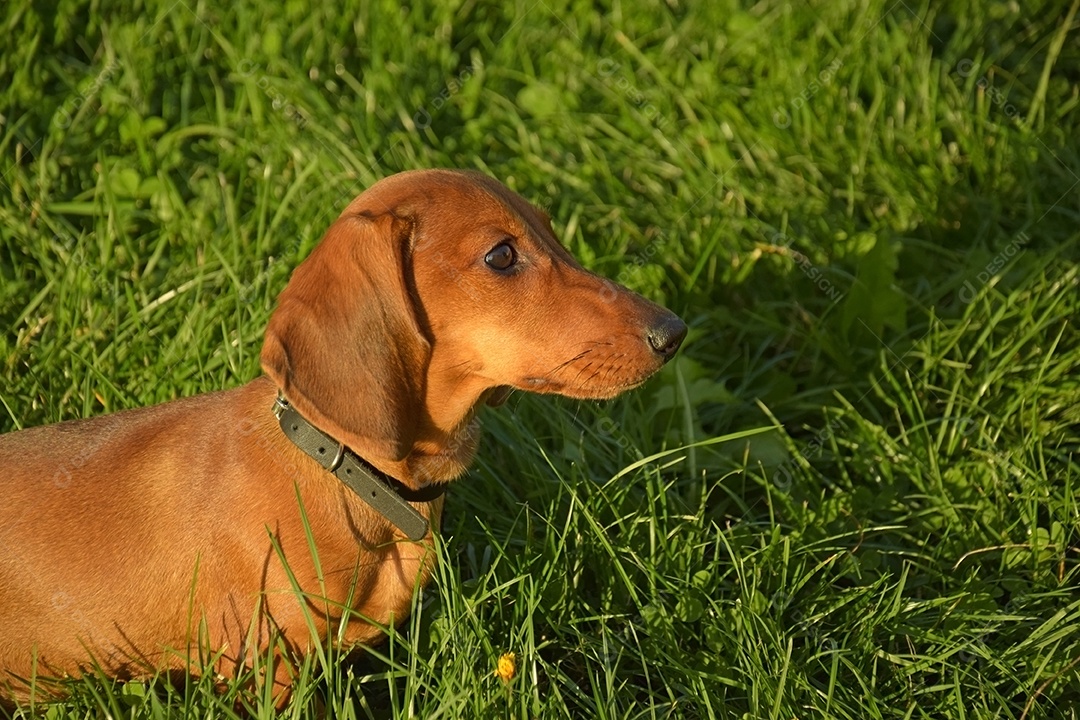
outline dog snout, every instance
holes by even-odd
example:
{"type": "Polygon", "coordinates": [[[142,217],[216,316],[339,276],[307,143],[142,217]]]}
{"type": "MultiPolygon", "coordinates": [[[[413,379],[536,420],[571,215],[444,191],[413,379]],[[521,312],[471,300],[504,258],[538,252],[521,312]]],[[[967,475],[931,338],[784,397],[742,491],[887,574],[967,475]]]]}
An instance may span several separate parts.
{"type": "Polygon", "coordinates": [[[666,362],[673,357],[681,345],[687,333],[687,325],[679,318],[675,314],[667,313],[652,324],[648,329],[646,335],[648,343],[652,350],[666,362]]]}

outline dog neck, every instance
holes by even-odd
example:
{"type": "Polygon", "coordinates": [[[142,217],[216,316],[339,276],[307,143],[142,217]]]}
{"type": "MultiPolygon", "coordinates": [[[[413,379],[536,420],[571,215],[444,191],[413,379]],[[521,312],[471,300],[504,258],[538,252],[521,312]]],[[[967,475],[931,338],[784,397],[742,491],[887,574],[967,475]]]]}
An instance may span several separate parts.
{"type": "Polygon", "coordinates": [[[383,473],[307,420],[279,394],[272,409],[285,436],[305,453],[340,480],[357,495],[411,540],[418,541],[427,535],[429,528],[428,520],[408,503],[412,502],[430,502],[443,495],[447,487],[446,483],[435,483],[419,489],[414,489],[383,473]]]}

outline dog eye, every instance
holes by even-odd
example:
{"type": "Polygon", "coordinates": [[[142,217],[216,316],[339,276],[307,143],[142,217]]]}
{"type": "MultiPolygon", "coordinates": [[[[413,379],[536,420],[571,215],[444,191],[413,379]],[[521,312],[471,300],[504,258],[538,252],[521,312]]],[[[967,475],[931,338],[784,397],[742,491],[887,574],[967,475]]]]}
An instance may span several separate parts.
{"type": "Polygon", "coordinates": [[[503,271],[508,269],[514,265],[517,259],[516,254],[512,246],[506,243],[501,243],[487,253],[485,257],[485,263],[493,269],[503,271]]]}

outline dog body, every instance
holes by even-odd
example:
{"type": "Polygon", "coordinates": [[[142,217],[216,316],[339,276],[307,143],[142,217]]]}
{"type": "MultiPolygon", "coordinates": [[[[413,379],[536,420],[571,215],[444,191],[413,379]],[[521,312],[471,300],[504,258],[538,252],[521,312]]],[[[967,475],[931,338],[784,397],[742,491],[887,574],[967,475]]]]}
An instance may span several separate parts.
{"type": "MultiPolygon", "coordinates": [[[[414,541],[285,436],[272,409],[280,393],[307,420],[385,476],[412,490],[450,482],[472,461],[479,436],[475,416],[482,403],[499,404],[511,388],[583,398],[609,398],[641,383],[675,353],[687,329],[672,313],[581,268],[555,238],[546,215],[495,181],[480,174],[434,169],[404,173],[379,182],[352,202],[293,275],[270,319],[262,354],[264,375],[237,389],[0,436],[0,636],[0,687],[20,698],[30,676],[79,675],[91,661],[117,677],[139,677],[164,669],[190,670],[201,652],[220,653],[217,671],[230,676],[251,665],[276,633],[290,653],[303,653],[330,632],[348,645],[376,640],[384,627],[406,618],[414,591],[427,580],[433,559],[431,535],[414,541]]],[[[442,509],[442,497],[410,505],[434,525],[442,509]]],[[[273,680],[282,699],[290,686],[287,663],[278,662],[273,680]]]]}
{"type": "MultiPolygon", "coordinates": [[[[385,625],[405,616],[421,570],[429,565],[430,536],[419,543],[395,542],[394,527],[380,520],[374,510],[286,439],[271,411],[278,390],[269,378],[261,377],[241,388],[12,434],[1,442],[7,503],[0,538],[0,662],[5,670],[29,678],[35,661],[39,674],[74,673],[89,660],[88,649],[107,673],[134,678],[158,668],[186,668],[188,652],[198,654],[200,621],[204,621],[208,647],[223,653],[218,672],[228,675],[240,669],[249,650],[265,649],[272,621],[301,652],[310,635],[282,558],[309,598],[329,597],[343,604],[355,583],[351,606],[360,614],[385,625]],[[315,535],[325,590],[321,586],[305,536],[305,519],[315,535]]],[[[378,636],[378,628],[355,619],[348,626],[348,641],[366,641],[378,636]]],[[[316,608],[311,615],[325,634],[327,619],[341,615],[340,608],[316,608]]],[[[436,516],[442,503],[417,504],[421,513],[436,516]]]]}

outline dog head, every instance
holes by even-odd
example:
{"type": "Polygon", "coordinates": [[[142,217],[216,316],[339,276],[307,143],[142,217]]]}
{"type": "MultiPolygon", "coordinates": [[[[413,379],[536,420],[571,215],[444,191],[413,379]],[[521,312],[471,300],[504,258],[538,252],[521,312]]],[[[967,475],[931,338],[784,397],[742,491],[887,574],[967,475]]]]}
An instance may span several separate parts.
{"type": "Polygon", "coordinates": [[[269,323],[262,355],[262,366],[298,410],[317,425],[376,465],[403,480],[447,480],[461,473],[473,457],[477,435],[473,419],[480,403],[499,404],[511,389],[595,399],[609,398],[642,383],[676,353],[687,328],[675,315],[629,290],[584,270],[556,238],[547,215],[493,179],[478,173],[444,170],[403,172],[378,182],[352,202],[293,275],[269,323]]]}

